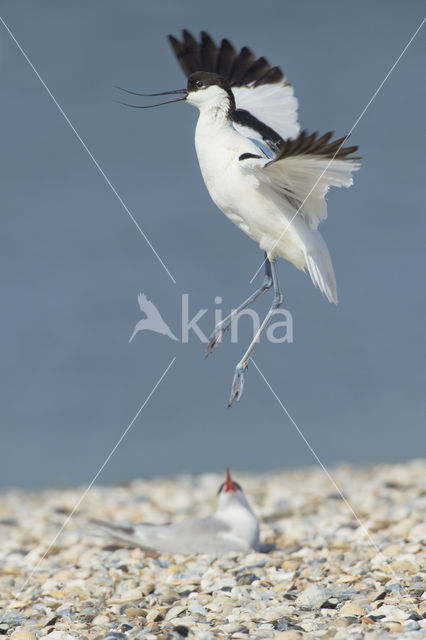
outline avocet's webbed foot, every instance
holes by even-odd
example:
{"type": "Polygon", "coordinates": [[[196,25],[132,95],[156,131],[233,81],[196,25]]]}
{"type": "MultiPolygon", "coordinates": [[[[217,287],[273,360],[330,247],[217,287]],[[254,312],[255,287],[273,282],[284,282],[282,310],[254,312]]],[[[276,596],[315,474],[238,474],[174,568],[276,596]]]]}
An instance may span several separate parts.
{"type": "Polygon", "coordinates": [[[243,392],[244,382],[244,372],[247,368],[247,365],[238,364],[235,370],[235,372],[232,385],[230,398],[228,404],[229,408],[232,404],[234,400],[239,402],[241,398],[243,392]]]}
{"type": "Polygon", "coordinates": [[[220,322],[216,327],[214,331],[209,338],[209,342],[207,347],[205,356],[207,357],[209,355],[222,343],[223,336],[225,332],[228,327],[222,327],[220,322]]]}

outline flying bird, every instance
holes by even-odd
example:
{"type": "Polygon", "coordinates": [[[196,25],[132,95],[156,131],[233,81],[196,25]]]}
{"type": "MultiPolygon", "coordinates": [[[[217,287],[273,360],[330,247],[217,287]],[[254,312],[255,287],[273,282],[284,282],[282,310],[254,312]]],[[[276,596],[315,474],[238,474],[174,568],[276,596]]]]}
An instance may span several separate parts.
{"type": "Polygon", "coordinates": [[[148,330],[156,332],[167,336],[176,342],[178,339],[173,333],[163,319],[160,313],[156,307],[144,294],[140,293],[138,296],[138,301],[140,309],[146,316],[146,318],[141,319],[135,326],[134,330],[129,340],[130,343],[139,331],[148,330]]]}
{"type": "Polygon", "coordinates": [[[332,140],[332,131],[321,135],[301,130],[297,117],[298,103],[293,90],[279,67],[270,65],[264,57],[256,58],[250,49],[244,46],[238,53],[226,38],[218,46],[208,33],[202,31],[199,42],[185,29],[181,41],[170,34],[169,40],[179,63],[188,79],[186,88],[153,94],[129,93],[140,96],[177,96],[169,100],[148,106],[128,105],[137,108],[149,108],[173,102],[186,101],[199,109],[199,116],[195,132],[195,146],[202,175],[211,198],[224,214],[260,246],[265,253],[265,276],[261,286],[216,326],[207,348],[207,355],[219,346],[224,334],[238,314],[268,290],[273,288],[273,301],[269,311],[246,351],[236,366],[228,406],[242,397],[244,374],[257,343],[271,321],[275,312],[283,303],[283,296],[278,277],[276,257],[284,258],[299,269],[308,272],[314,284],[329,301],[337,304],[336,280],[329,252],[318,226],[327,216],[326,194],[330,186],[349,187],[353,182],[351,173],[360,168],[359,158],[353,157],[358,146],[344,146],[348,137],[332,140]]]}
{"type": "Polygon", "coordinates": [[[219,555],[230,552],[246,552],[260,549],[259,534],[259,521],[250,506],[239,484],[232,479],[228,469],[226,479],[219,488],[217,509],[212,515],[201,518],[194,517],[175,523],[159,525],[143,523],[128,527],[120,526],[99,520],[91,520],[93,524],[105,534],[134,546],[139,546],[146,550],[169,553],[190,554],[206,554],[219,555]]]}

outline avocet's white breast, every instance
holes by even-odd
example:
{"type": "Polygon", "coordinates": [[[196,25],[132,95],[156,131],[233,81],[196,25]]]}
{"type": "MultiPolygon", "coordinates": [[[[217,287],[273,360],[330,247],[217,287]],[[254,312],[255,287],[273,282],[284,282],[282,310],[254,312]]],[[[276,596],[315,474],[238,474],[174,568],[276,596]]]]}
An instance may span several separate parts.
{"type": "Polygon", "coordinates": [[[194,91],[189,92],[186,101],[195,106],[201,111],[217,110],[218,109],[227,112],[229,111],[230,101],[228,94],[224,89],[216,85],[213,85],[194,91]]]}

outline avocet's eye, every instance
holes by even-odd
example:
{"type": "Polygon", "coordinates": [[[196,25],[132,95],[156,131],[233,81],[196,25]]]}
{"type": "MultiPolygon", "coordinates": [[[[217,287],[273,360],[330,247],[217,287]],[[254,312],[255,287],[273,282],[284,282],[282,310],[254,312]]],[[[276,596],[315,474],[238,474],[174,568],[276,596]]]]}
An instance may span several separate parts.
{"type": "Polygon", "coordinates": [[[196,82],[196,86],[199,88],[203,87],[204,86],[202,81],[200,80],[196,82]]]}

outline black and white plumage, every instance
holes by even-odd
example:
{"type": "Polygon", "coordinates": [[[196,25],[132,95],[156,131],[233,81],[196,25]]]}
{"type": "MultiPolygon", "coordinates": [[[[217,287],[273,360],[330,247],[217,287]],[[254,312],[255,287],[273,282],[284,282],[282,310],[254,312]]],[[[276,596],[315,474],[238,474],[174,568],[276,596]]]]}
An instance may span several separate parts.
{"type": "Polygon", "coordinates": [[[332,132],[321,136],[301,131],[297,119],[297,102],[292,87],[286,80],[280,68],[271,66],[265,58],[258,58],[245,46],[238,54],[226,38],[219,47],[207,33],[202,32],[199,42],[187,31],[183,31],[182,40],[169,36],[173,50],[188,79],[186,90],[168,92],[185,95],[172,101],[184,100],[197,107],[200,111],[195,134],[195,145],[202,175],[210,195],[220,210],[266,252],[266,273],[263,285],[217,326],[211,337],[207,352],[211,353],[221,342],[224,333],[236,316],[269,288],[274,287],[274,303],[255,337],[236,368],[229,404],[240,399],[244,381],[244,373],[257,342],[271,320],[275,311],[283,302],[275,261],[276,257],[282,257],[301,270],[307,270],[313,282],[330,302],[337,303],[336,281],[329,251],[317,227],[327,216],[326,194],[330,186],[349,187],[352,183],[352,173],[359,168],[358,158],[351,157],[358,147],[345,147],[346,137],[331,142],[332,132]]]}
{"type": "Polygon", "coordinates": [[[267,144],[275,153],[286,138],[295,138],[301,129],[297,121],[298,103],[291,84],[286,81],[283,73],[278,66],[272,67],[264,57],[258,58],[245,46],[238,54],[228,39],[223,39],[219,48],[206,32],[201,32],[200,43],[185,29],[181,41],[170,35],[169,40],[176,56],[187,77],[199,71],[212,72],[222,77],[229,85],[235,98],[236,108],[232,115],[233,125],[241,134],[267,144]]]}

